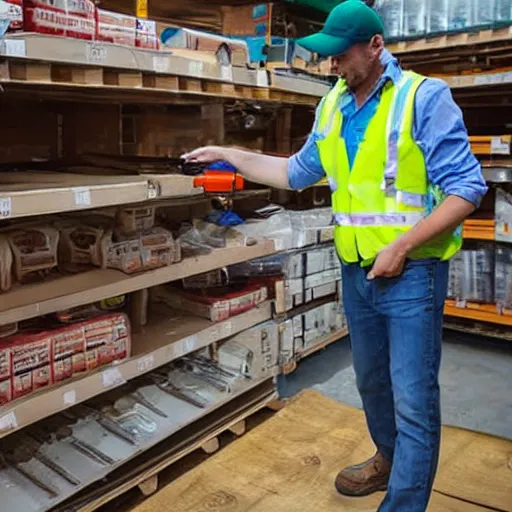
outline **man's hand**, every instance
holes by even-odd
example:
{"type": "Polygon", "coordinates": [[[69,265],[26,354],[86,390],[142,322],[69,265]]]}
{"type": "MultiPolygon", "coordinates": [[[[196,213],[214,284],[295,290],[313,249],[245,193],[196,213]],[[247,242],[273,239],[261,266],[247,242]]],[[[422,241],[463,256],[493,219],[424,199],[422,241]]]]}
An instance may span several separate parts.
{"type": "Polygon", "coordinates": [[[189,153],[182,155],[182,158],[189,162],[211,163],[223,160],[226,160],[226,148],[218,146],[207,146],[196,149],[189,153]]]}
{"type": "Polygon", "coordinates": [[[393,243],[386,247],[378,254],[372,269],[368,274],[367,279],[372,280],[379,277],[388,278],[396,277],[402,274],[405,264],[407,253],[400,245],[399,243],[393,243]]]}

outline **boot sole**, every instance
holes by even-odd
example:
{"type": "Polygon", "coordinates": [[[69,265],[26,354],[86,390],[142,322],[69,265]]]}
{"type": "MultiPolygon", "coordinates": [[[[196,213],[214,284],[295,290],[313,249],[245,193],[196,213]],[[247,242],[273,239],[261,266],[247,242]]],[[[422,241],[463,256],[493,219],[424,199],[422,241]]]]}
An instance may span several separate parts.
{"type": "Polygon", "coordinates": [[[337,485],[335,485],[337,492],[342,495],[350,497],[364,497],[368,496],[377,492],[382,492],[387,491],[387,484],[382,484],[381,486],[364,488],[360,490],[353,490],[337,485]]]}

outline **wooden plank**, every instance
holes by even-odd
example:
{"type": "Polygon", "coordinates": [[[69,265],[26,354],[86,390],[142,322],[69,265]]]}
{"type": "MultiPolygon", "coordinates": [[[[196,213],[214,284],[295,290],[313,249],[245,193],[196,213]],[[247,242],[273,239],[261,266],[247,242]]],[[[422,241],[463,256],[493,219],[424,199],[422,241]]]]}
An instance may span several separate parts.
{"type": "Polygon", "coordinates": [[[478,321],[507,326],[512,326],[512,310],[504,310],[500,313],[497,309],[495,305],[470,303],[462,304],[462,307],[458,307],[455,301],[451,300],[447,300],[445,306],[445,315],[453,317],[461,318],[478,321]]]}
{"type": "MultiPolygon", "coordinates": [[[[356,500],[338,495],[333,485],[336,474],[342,467],[360,462],[373,455],[374,449],[367,431],[363,412],[331,400],[314,391],[306,391],[281,411],[242,438],[180,478],[135,508],[135,512],[152,512],[164,510],[168,503],[173,503],[173,512],[220,509],[257,512],[274,512],[299,510],[303,512],[338,512],[375,511],[383,497],[382,493],[356,500]]],[[[483,512],[491,510],[434,492],[429,512],[483,512]]],[[[501,481],[508,477],[509,469],[501,465],[487,468],[489,478],[495,475],[501,481]]],[[[463,477],[453,478],[445,472],[443,477],[454,483],[450,489],[455,493],[462,491],[457,484],[463,477]]],[[[501,460],[511,451],[512,442],[504,441],[500,448],[501,460]]],[[[482,498],[481,486],[472,479],[475,496],[482,498]]],[[[477,453],[472,453],[472,458],[463,460],[469,466],[480,457],[477,453]]],[[[444,436],[452,436],[452,429],[447,429],[444,436]]],[[[503,493],[499,493],[499,503],[503,493]]],[[[506,503],[503,510],[508,510],[506,503]]],[[[505,484],[507,490],[510,482],[505,484]]]]}
{"type": "Polygon", "coordinates": [[[76,275],[65,276],[35,284],[19,286],[11,291],[3,294],[0,303],[0,326],[85,304],[154,286],[222,267],[275,253],[274,243],[270,241],[260,241],[255,245],[247,247],[232,247],[214,250],[210,254],[186,259],[170,266],[147,272],[130,276],[113,269],[98,269],[76,275]]]}
{"type": "Polygon", "coordinates": [[[1,438],[42,419],[70,407],[65,398],[71,392],[75,403],[79,403],[101,394],[108,390],[119,386],[156,368],[190,353],[204,348],[231,335],[241,332],[271,318],[270,304],[266,303],[248,312],[216,324],[204,319],[165,308],[158,308],[160,315],[134,336],[132,344],[132,357],[111,367],[105,367],[95,372],[40,391],[25,398],[5,405],[0,408],[0,420],[7,415],[12,415],[16,420],[0,430],[1,438]],[[116,373],[115,378],[105,377],[113,368],[116,373]]]}

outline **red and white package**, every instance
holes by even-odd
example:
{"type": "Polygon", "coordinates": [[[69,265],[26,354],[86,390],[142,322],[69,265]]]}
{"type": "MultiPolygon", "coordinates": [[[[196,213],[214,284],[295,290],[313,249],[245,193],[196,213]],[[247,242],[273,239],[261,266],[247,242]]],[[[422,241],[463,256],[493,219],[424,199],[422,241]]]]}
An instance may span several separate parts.
{"type": "Polygon", "coordinates": [[[3,381],[0,381],[0,406],[4,405],[12,400],[12,387],[11,380],[7,379],[3,381]]]}
{"type": "Polygon", "coordinates": [[[23,0],[24,30],[28,32],[34,32],[53,35],[65,36],[67,29],[67,0],[23,0]]]}
{"type": "Polygon", "coordinates": [[[66,10],[67,16],[67,25],[66,36],[79,39],[90,40],[95,39],[96,33],[96,8],[94,3],[90,0],[67,0],[67,6],[66,10]]]}
{"type": "Polygon", "coordinates": [[[23,30],[24,26],[23,15],[23,5],[22,0],[0,0],[0,7],[2,7],[1,12],[7,11],[10,22],[8,30],[10,32],[19,31],[23,30]]]}
{"type": "Polygon", "coordinates": [[[136,33],[136,21],[135,17],[102,9],[97,9],[97,31],[96,38],[100,41],[109,42],[132,47],[135,47],[136,33]]]}
{"type": "Polygon", "coordinates": [[[85,349],[86,345],[84,331],[83,327],[73,326],[68,326],[52,332],[52,343],[53,381],[58,382],[72,377],[79,373],[85,371],[85,349]]]}
{"type": "Polygon", "coordinates": [[[0,343],[0,380],[1,380],[11,377],[11,353],[9,345],[6,343],[0,343]]]}
{"type": "Polygon", "coordinates": [[[136,21],[136,41],[135,43],[136,47],[140,48],[158,50],[159,48],[159,38],[158,38],[156,22],[149,20],[141,19],[137,18],[136,21]]]}

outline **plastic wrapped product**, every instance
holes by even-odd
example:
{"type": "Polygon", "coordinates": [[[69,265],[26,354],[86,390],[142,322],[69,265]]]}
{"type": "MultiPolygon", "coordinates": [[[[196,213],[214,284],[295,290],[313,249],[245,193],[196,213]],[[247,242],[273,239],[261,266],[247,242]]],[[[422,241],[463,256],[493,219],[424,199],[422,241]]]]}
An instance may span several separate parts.
{"type": "Polygon", "coordinates": [[[402,37],[403,33],[404,4],[404,0],[377,0],[374,7],[377,13],[379,14],[383,21],[385,29],[385,37],[388,39],[396,39],[402,37]]]}
{"type": "Polygon", "coordinates": [[[504,24],[512,23],[512,0],[496,0],[496,21],[500,23],[506,23],[504,24]]]}
{"type": "MultiPolygon", "coordinates": [[[[476,27],[480,27],[485,28],[493,25],[496,15],[496,0],[473,0],[474,4],[473,11],[473,18],[472,25],[476,27]]],[[[509,0],[509,3],[512,4],[512,2],[509,0]]]]}
{"type": "Polygon", "coordinates": [[[465,30],[472,25],[473,17],[473,8],[474,6],[471,0],[449,0],[448,21],[448,31],[452,31],[465,30]]]}
{"type": "Polygon", "coordinates": [[[60,230],[59,248],[58,252],[59,258],[59,267],[66,271],[72,272],[81,271],[84,266],[103,266],[103,256],[101,242],[104,233],[104,229],[83,225],[73,225],[75,226],[63,227],[60,230]]]}
{"type": "Polygon", "coordinates": [[[0,292],[4,292],[10,289],[12,285],[12,273],[13,257],[11,249],[8,238],[4,235],[0,234],[0,292]]]}
{"type": "Polygon", "coordinates": [[[109,42],[132,47],[135,47],[136,33],[136,21],[135,17],[98,8],[97,11],[97,25],[96,23],[97,32],[96,36],[99,41],[109,42]]]}
{"type": "Polygon", "coordinates": [[[159,41],[157,31],[156,22],[154,21],[142,19],[136,19],[136,39],[135,43],[138,48],[157,50],[159,49],[159,41]]]}
{"type": "Polygon", "coordinates": [[[508,309],[512,309],[512,248],[508,246],[502,245],[496,247],[495,258],[495,296],[497,304],[508,309]]]}
{"type": "Polygon", "coordinates": [[[469,301],[488,303],[494,303],[494,283],[495,279],[494,268],[494,250],[486,248],[478,248],[474,250],[463,250],[462,255],[464,264],[462,281],[461,286],[461,299],[469,301]]]}
{"type": "Polygon", "coordinates": [[[403,36],[406,38],[412,38],[424,36],[426,31],[426,4],[427,0],[404,0],[403,36]]]}
{"type": "Polygon", "coordinates": [[[448,30],[448,10],[449,0],[426,0],[427,2],[426,31],[428,35],[443,33],[448,30]]]}

